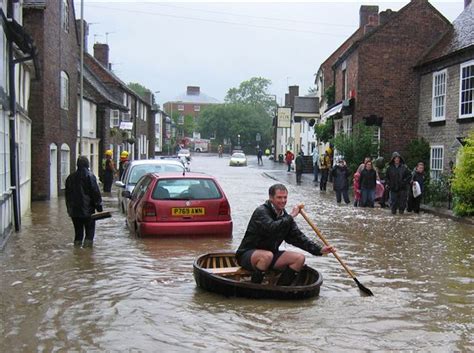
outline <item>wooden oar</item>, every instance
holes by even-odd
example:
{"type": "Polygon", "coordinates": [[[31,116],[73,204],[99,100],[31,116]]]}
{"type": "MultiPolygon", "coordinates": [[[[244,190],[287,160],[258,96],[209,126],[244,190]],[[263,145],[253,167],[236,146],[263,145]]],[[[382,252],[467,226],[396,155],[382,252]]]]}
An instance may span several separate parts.
{"type": "MultiPolygon", "coordinates": [[[[369,296],[373,296],[374,295],[371,290],[362,285],[358,280],[354,274],[347,266],[337,253],[333,253],[333,254],[353,280],[355,281],[360,290],[369,296]]],[[[330,246],[329,242],[327,241],[320,231],[309,218],[305,211],[301,208],[300,207],[300,212],[303,217],[308,223],[312,228],[321,240],[326,246],[330,246]]]]}

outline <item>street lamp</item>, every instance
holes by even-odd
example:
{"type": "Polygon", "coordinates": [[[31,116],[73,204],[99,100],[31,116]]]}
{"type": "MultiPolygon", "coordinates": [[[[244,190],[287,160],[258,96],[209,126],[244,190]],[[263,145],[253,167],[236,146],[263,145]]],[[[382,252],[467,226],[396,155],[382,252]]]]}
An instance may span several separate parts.
{"type": "Polygon", "coordinates": [[[239,147],[240,149],[240,134],[238,134],[237,137],[237,144],[239,147]]]}

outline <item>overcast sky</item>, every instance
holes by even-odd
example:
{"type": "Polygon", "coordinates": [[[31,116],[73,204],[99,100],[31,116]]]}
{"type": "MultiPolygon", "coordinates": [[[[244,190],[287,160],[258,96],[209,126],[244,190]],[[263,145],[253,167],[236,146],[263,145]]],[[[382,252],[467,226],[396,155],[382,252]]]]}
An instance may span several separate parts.
{"type": "MultiPolygon", "coordinates": [[[[306,94],[309,87],[313,86],[314,75],[322,62],[350,35],[357,29],[359,20],[359,9],[362,4],[379,5],[380,11],[387,9],[398,10],[409,2],[368,1],[275,3],[271,2],[210,2],[112,1],[84,0],[84,17],[91,25],[89,31],[89,53],[94,42],[108,42],[110,49],[110,59],[114,71],[124,82],[139,82],[153,91],[161,91],[156,96],[157,102],[161,104],[183,93],[188,85],[200,86],[202,92],[222,101],[228,89],[237,86],[243,81],[255,76],[265,77],[273,81],[268,94],[276,94],[281,104],[288,85],[300,85],[300,95],[306,94]]],[[[452,21],[463,11],[463,1],[430,1],[448,20],[452,21]]],[[[76,16],[80,18],[80,1],[75,1],[76,16]]]]}

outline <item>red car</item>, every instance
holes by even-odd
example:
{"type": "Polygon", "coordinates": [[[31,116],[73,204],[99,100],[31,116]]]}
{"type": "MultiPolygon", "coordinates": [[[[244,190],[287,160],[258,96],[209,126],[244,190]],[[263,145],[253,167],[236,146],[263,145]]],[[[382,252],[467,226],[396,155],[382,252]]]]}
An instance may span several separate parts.
{"type": "Polygon", "coordinates": [[[214,177],[196,173],[160,175],[156,173],[145,174],[139,181],[132,192],[124,191],[122,196],[130,198],[127,213],[127,225],[130,231],[138,236],[158,236],[197,235],[227,237],[232,237],[232,224],[230,205],[222,189],[214,177]]]}

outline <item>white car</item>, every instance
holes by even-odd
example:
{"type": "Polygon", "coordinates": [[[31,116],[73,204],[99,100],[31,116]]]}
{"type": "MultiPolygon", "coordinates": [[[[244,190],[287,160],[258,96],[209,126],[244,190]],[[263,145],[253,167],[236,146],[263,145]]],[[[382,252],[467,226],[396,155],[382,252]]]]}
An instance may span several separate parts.
{"type": "Polygon", "coordinates": [[[247,166],[247,159],[245,154],[243,153],[233,153],[230,159],[229,166],[247,166]]]}
{"type": "Polygon", "coordinates": [[[128,166],[123,175],[121,180],[114,183],[119,188],[118,195],[119,208],[124,214],[128,208],[129,199],[122,197],[122,191],[127,191],[132,192],[139,179],[144,175],[148,173],[185,173],[185,168],[179,159],[160,159],[158,160],[137,160],[129,162],[128,166]]]}

